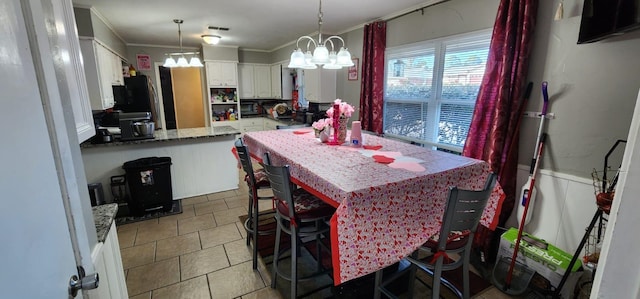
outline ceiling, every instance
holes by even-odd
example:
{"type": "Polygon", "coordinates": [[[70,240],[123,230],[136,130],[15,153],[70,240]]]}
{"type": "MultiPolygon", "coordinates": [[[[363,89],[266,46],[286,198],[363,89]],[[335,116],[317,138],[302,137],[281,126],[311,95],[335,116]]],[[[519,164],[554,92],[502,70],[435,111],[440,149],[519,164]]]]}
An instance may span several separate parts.
{"type": "MultiPolygon", "coordinates": [[[[178,28],[172,19],[184,19],[181,27],[184,47],[199,47],[202,42],[200,34],[215,34],[223,37],[219,45],[234,46],[247,49],[271,51],[296,40],[299,36],[311,34],[317,40],[319,0],[192,0],[186,1],[164,0],[72,0],[74,6],[85,8],[93,8],[127,45],[142,45],[175,46],[179,45],[178,28]],[[208,30],[208,26],[229,27],[229,31],[208,30]]],[[[324,36],[341,33],[378,19],[384,19],[428,5],[440,0],[323,0],[322,4],[323,18],[322,32],[324,36]]]]}

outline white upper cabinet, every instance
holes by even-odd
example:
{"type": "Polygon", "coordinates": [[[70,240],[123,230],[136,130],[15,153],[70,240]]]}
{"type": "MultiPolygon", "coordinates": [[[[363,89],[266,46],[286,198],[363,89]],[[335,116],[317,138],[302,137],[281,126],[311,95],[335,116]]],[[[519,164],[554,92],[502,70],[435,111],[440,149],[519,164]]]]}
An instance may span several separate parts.
{"type": "Polygon", "coordinates": [[[269,99],[273,98],[272,94],[271,79],[271,70],[269,65],[255,64],[243,64],[239,64],[239,92],[241,99],[247,99],[260,98],[269,99]]]}
{"type": "Polygon", "coordinates": [[[222,62],[215,61],[211,62],[205,62],[206,68],[208,86],[213,87],[237,87],[238,83],[237,79],[238,75],[237,67],[237,63],[233,62],[222,62]]]}
{"type": "Polygon", "coordinates": [[[254,69],[253,65],[249,64],[239,64],[238,69],[238,75],[240,84],[239,85],[239,95],[241,99],[255,98],[254,81],[254,69]]]}
{"type": "Polygon", "coordinates": [[[272,98],[271,77],[271,71],[270,66],[266,65],[254,65],[254,78],[255,98],[272,98]]]}
{"type": "Polygon", "coordinates": [[[311,102],[322,103],[332,103],[336,98],[336,70],[326,70],[319,68],[318,69],[304,70],[304,93],[305,99],[311,102]]]}
{"type": "Polygon", "coordinates": [[[282,78],[283,80],[281,66],[280,64],[276,64],[271,66],[271,91],[273,98],[278,99],[282,99],[282,78]]]}
{"type": "Polygon", "coordinates": [[[113,85],[123,85],[122,65],[120,57],[112,52],[101,44],[92,39],[81,39],[80,43],[83,59],[85,73],[87,81],[87,86],[92,110],[102,110],[114,107],[114,98],[112,88],[113,85]]]}

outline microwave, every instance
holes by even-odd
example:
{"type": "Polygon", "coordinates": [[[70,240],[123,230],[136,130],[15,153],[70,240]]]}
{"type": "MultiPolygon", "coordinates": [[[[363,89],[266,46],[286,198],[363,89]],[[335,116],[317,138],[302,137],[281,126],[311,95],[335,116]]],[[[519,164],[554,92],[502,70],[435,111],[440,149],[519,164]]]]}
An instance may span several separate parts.
{"type": "Polygon", "coordinates": [[[253,103],[249,102],[251,103],[240,103],[240,113],[243,114],[257,114],[257,103],[253,103]]]}

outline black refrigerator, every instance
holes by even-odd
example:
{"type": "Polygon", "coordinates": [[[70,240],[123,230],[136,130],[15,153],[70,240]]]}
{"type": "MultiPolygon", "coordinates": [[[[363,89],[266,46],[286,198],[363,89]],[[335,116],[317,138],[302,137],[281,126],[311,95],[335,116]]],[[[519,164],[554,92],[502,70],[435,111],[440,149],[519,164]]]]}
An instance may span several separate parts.
{"type": "Polygon", "coordinates": [[[114,110],[119,110],[123,112],[151,112],[153,121],[155,122],[157,128],[159,128],[158,117],[156,92],[152,82],[148,76],[139,74],[141,75],[123,78],[125,83],[124,88],[120,88],[116,96],[116,91],[114,90],[115,101],[114,110]]]}

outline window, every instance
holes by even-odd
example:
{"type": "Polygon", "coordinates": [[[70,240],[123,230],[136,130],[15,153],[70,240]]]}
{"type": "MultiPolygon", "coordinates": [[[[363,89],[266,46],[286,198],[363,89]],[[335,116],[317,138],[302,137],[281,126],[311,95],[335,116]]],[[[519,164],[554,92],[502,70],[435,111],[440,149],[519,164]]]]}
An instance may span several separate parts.
{"type": "Polygon", "coordinates": [[[388,49],[385,54],[385,66],[384,116],[383,125],[384,133],[391,136],[457,152],[461,152],[466,139],[478,92],[484,74],[492,31],[484,30],[479,32],[417,43],[388,49]]]}

